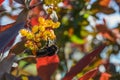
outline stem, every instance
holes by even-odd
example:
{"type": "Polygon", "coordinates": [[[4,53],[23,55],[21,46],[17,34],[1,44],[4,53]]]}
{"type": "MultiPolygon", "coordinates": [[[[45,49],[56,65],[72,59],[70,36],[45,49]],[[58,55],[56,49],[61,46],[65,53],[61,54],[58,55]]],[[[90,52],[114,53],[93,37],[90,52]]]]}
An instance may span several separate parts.
{"type": "Polygon", "coordinates": [[[38,6],[39,5],[43,4],[43,2],[39,2],[31,6],[29,6],[28,10],[29,8],[29,10],[34,8],[38,6]]]}
{"type": "Polygon", "coordinates": [[[18,61],[28,58],[35,58],[35,56],[31,55],[23,57],[17,59],[17,61],[18,61]]]}

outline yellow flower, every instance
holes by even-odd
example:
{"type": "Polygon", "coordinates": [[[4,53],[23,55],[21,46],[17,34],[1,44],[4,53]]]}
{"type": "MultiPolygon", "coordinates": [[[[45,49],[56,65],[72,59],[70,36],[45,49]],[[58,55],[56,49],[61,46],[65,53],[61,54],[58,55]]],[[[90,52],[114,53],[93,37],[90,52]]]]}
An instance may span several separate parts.
{"type": "Polygon", "coordinates": [[[33,45],[34,49],[32,50],[38,50],[38,46],[35,44],[33,45]]]}
{"type": "Polygon", "coordinates": [[[48,36],[45,35],[41,38],[46,41],[48,40],[48,36]]]}
{"type": "Polygon", "coordinates": [[[38,33],[36,34],[35,35],[36,38],[40,38],[40,34],[38,33]]]}
{"type": "Polygon", "coordinates": [[[51,20],[45,20],[45,27],[52,27],[53,23],[53,21],[51,20]]]}
{"type": "Polygon", "coordinates": [[[26,43],[25,42],[25,47],[29,47],[30,46],[26,43]]]}
{"type": "Polygon", "coordinates": [[[32,50],[34,50],[34,46],[29,46],[28,48],[32,50]]]}
{"type": "Polygon", "coordinates": [[[48,8],[47,11],[48,14],[51,14],[53,10],[52,8],[48,8]]]}
{"type": "Polygon", "coordinates": [[[45,20],[43,17],[39,17],[38,20],[40,24],[44,24],[45,20]]]}
{"type": "Polygon", "coordinates": [[[49,30],[45,30],[43,33],[43,35],[49,36],[50,34],[49,30]]]}
{"type": "Polygon", "coordinates": [[[56,37],[53,30],[47,30],[43,32],[43,38],[44,40],[48,40],[49,39],[54,40],[56,37]]]}
{"type": "Polygon", "coordinates": [[[39,27],[40,26],[36,25],[32,27],[32,32],[34,33],[38,32],[39,28],[39,27]]]}
{"type": "Polygon", "coordinates": [[[45,4],[47,5],[51,5],[51,4],[55,6],[58,6],[56,5],[64,0],[44,0],[45,4]]]}
{"type": "Polygon", "coordinates": [[[48,30],[45,30],[41,35],[43,40],[46,40],[47,42],[49,35],[49,34],[48,30]]]}
{"type": "Polygon", "coordinates": [[[34,34],[30,32],[28,32],[28,34],[26,36],[27,39],[33,39],[34,38],[34,34]]]}
{"type": "Polygon", "coordinates": [[[31,40],[27,40],[26,43],[26,47],[30,45],[33,45],[33,42],[31,40]]]}
{"type": "Polygon", "coordinates": [[[50,30],[50,39],[53,40],[56,38],[56,37],[53,30],[50,30]]]}
{"type": "Polygon", "coordinates": [[[43,34],[44,30],[43,32],[39,32],[40,38],[44,37],[43,36],[43,34]]]}
{"type": "Polygon", "coordinates": [[[40,42],[40,38],[36,37],[34,37],[34,41],[36,42],[40,42]]]}
{"type": "Polygon", "coordinates": [[[37,44],[33,41],[29,40],[25,43],[25,47],[26,47],[32,50],[37,50],[38,48],[37,44]]]}
{"type": "Polygon", "coordinates": [[[45,31],[45,27],[43,26],[39,26],[39,29],[41,32],[45,31]]]}
{"type": "Polygon", "coordinates": [[[26,47],[30,49],[34,49],[32,48],[33,46],[33,42],[28,40],[25,44],[25,48],[26,47]]]}
{"type": "Polygon", "coordinates": [[[35,35],[33,39],[35,42],[40,42],[41,38],[40,40],[41,35],[39,33],[35,34],[35,35]]]}
{"type": "Polygon", "coordinates": [[[26,36],[28,34],[28,30],[24,29],[22,29],[21,28],[20,33],[22,36],[26,36]]]}
{"type": "Polygon", "coordinates": [[[58,28],[60,26],[60,22],[57,22],[53,24],[52,27],[53,28],[58,28]]]}

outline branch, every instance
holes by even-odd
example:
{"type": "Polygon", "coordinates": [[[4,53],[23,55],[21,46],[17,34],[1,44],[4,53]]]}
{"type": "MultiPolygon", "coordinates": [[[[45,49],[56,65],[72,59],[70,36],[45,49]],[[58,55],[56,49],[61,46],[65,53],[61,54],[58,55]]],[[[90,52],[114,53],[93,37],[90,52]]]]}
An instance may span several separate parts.
{"type": "Polygon", "coordinates": [[[38,6],[39,5],[43,4],[43,2],[39,2],[31,6],[29,6],[28,10],[29,8],[29,10],[34,8],[38,6]]]}

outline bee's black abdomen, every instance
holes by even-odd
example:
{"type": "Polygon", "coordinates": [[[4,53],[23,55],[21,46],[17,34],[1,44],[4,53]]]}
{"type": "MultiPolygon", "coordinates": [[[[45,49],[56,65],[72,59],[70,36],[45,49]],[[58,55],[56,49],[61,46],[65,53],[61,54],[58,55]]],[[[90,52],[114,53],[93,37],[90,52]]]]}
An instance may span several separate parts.
{"type": "Polygon", "coordinates": [[[41,49],[36,52],[36,56],[39,57],[47,56],[48,52],[46,48],[42,48],[44,49],[41,49]]]}
{"type": "Polygon", "coordinates": [[[57,50],[57,47],[54,45],[53,45],[48,48],[47,49],[48,53],[49,52],[48,56],[51,56],[55,54],[57,50]]]}
{"type": "Polygon", "coordinates": [[[41,49],[36,52],[36,56],[39,57],[50,56],[54,55],[57,51],[57,46],[55,45],[51,45],[51,46],[43,48],[44,49],[41,49]]]}

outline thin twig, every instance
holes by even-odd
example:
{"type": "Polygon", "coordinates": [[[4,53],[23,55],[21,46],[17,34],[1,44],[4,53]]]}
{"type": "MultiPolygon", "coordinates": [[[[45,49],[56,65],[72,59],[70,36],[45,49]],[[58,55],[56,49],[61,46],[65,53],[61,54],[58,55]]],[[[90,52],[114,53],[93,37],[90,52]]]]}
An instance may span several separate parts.
{"type": "Polygon", "coordinates": [[[29,10],[34,8],[38,6],[39,5],[43,4],[43,2],[40,2],[36,3],[36,4],[29,7],[29,10]]]}
{"type": "Polygon", "coordinates": [[[31,55],[23,57],[17,59],[17,61],[18,61],[28,58],[35,58],[37,56],[31,55]]]}

